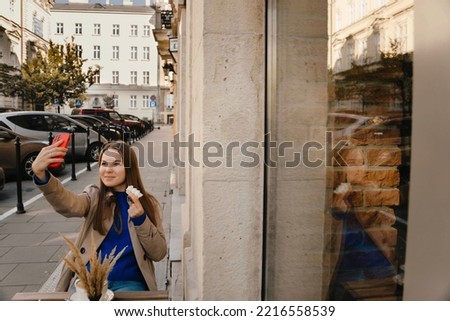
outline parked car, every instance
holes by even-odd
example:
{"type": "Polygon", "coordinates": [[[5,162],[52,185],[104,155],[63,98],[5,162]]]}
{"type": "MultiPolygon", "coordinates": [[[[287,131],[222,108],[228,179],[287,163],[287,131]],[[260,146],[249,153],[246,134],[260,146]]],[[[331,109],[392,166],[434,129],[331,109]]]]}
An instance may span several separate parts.
{"type": "MultiPolygon", "coordinates": [[[[101,147],[107,140],[103,137],[98,140],[99,134],[92,129],[88,147],[87,140],[87,126],[71,118],[67,115],[59,114],[51,112],[37,111],[22,111],[20,112],[0,113],[0,125],[10,129],[19,134],[37,139],[43,141],[48,141],[50,133],[54,134],[58,132],[70,132],[74,129],[75,137],[75,157],[84,159],[88,158],[91,161],[97,161],[101,147]]],[[[70,148],[72,144],[71,142],[69,149],[68,158],[71,154],[70,148]]]]}
{"type": "Polygon", "coordinates": [[[133,137],[134,138],[141,136],[138,134],[144,130],[143,125],[138,121],[126,119],[120,114],[116,111],[111,109],[101,108],[74,108],[72,111],[72,115],[86,115],[101,116],[106,118],[116,124],[127,126],[131,129],[133,137]]]}
{"type": "Polygon", "coordinates": [[[5,176],[4,171],[2,167],[0,167],[0,190],[3,190],[5,183],[5,176]]]}
{"type": "Polygon", "coordinates": [[[114,123],[110,120],[104,117],[100,116],[91,116],[101,121],[106,125],[109,127],[115,128],[116,130],[120,131],[121,135],[123,141],[127,142],[131,141],[132,135],[131,129],[127,126],[114,123]]]}
{"type": "MultiPolygon", "coordinates": [[[[0,157],[0,166],[3,170],[5,176],[15,175],[17,170],[17,166],[20,166],[22,178],[27,179],[31,178],[32,174],[32,164],[43,147],[48,145],[48,140],[41,140],[21,135],[5,127],[0,126],[0,155],[8,155],[8,157],[0,157]],[[16,162],[16,140],[17,136],[20,140],[20,150],[21,158],[19,162],[16,162]]],[[[57,172],[64,169],[65,165],[63,162],[60,166],[51,171],[57,172]]]]}
{"type": "Polygon", "coordinates": [[[121,131],[112,126],[110,126],[101,120],[89,115],[70,115],[69,117],[84,124],[100,134],[108,140],[117,140],[122,139],[121,131]]]}
{"type": "Polygon", "coordinates": [[[145,132],[150,132],[154,130],[153,121],[151,120],[146,120],[134,115],[130,114],[121,114],[124,118],[141,122],[143,124],[145,132]]]}

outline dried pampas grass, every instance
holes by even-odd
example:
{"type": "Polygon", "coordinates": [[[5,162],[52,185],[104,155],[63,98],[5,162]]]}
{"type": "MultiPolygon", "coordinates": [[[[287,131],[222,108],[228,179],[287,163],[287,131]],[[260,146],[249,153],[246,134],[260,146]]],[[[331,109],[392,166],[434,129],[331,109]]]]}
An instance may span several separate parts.
{"type": "Polygon", "coordinates": [[[68,266],[78,277],[86,290],[87,293],[90,300],[97,300],[101,297],[104,286],[107,281],[108,275],[127,247],[123,248],[120,252],[115,255],[116,247],[112,250],[110,254],[106,255],[102,261],[102,252],[100,250],[97,256],[96,246],[92,232],[91,237],[91,256],[89,261],[90,265],[89,271],[83,262],[81,253],[77,246],[69,239],[63,235],[62,236],[71,249],[72,259],[65,257],[64,260],[68,266]]]}

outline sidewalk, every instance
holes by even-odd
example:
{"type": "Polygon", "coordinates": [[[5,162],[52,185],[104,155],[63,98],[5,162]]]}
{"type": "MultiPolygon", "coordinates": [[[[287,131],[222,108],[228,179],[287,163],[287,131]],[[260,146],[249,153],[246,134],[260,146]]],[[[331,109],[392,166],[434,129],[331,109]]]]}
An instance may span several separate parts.
{"type": "MultiPolygon", "coordinates": [[[[60,263],[62,258],[69,251],[59,232],[74,240],[82,224],[82,219],[76,218],[67,219],[55,212],[43,197],[36,196],[31,193],[24,193],[23,200],[26,212],[22,214],[15,214],[15,208],[0,207],[0,300],[9,300],[18,292],[36,292],[40,290],[60,263]],[[27,201],[34,196],[34,200],[30,205],[27,201]]],[[[171,233],[171,224],[177,225],[179,219],[179,211],[174,209],[177,215],[172,215],[172,200],[174,193],[170,186],[173,158],[173,154],[169,153],[169,165],[159,168],[151,167],[147,160],[150,154],[155,161],[163,159],[162,142],[171,142],[173,138],[171,127],[163,125],[133,144],[144,151],[143,163],[144,167],[141,171],[143,182],[149,192],[153,193],[160,203],[163,210],[163,223],[168,246],[175,249],[169,249],[169,256],[161,262],[155,263],[157,281],[159,290],[169,290],[171,294],[178,292],[167,287],[170,283],[169,277],[173,278],[170,252],[179,253],[178,249],[180,236],[175,233],[171,233]],[[148,151],[149,146],[148,142],[153,142],[153,151],[148,151]]],[[[70,166],[66,176],[59,177],[67,188],[77,193],[81,192],[86,185],[93,183],[98,184],[98,164],[91,164],[91,171],[84,171],[76,176],[78,180],[72,181],[70,166]]],[[[80,172],[86,165],[82,163],[77,163],[76,171],[80,172]]],[[[180,300],[180,297],[173,297],[172,300],[180,300]]],[[[178,280],[180,275],[175,275],[178,280]]]]}

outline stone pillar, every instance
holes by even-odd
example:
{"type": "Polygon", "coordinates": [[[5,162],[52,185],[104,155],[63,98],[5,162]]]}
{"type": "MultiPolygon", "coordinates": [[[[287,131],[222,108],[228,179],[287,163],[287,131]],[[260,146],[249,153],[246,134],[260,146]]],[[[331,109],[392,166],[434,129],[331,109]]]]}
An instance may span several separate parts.
{"type": "Polygon", "coordinates": [[[261,276],[263,180],[263,150],[261,146],[264,136],[264,4],[264,0],[242,1],[197,0],[188,2],[186,15],[190,38],[186,39],[188,60],[187,78],[191,84],[185,87],[188,124],[186,128],[187,137],[191,139],[192,153],[188,154],[186,173],[186,212],[182,222],[189,225],[184,237],[184,254],[183,258],[186,300],[259,300],[261,290],[261,276]],[[243,154],[244,145],[253,153],[253,159],[243,154]],[[252,149],[244,143],[259,144],[252,149]],[[254,164],[245,166],[256,157],[254,164]]]}

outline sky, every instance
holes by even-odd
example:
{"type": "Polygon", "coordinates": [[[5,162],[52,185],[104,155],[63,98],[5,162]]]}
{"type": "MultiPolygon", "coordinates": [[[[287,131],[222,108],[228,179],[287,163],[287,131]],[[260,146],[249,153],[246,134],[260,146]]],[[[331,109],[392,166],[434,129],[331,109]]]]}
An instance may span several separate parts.
{"type": "MultiPolygon", "coordinates": [[[[123,4],[123,0],[109,0],[110,4],[115,5],[121,5],[123,4]]],[[[145,0],[133,0],[133,5],[145,5],[145,0]]],[[[95,4],[96,3],[105,4],[106,1],[104,0],[89,0],[89,3],[95,4]]],[[[69,1],[70,0],[55,0],[55,3],[60,4],[62,4],[69,3],[69,1]]],[[[70,2],[75,3],[76,3],[76,0],[75,0],[70,1],[70,2]]]]}

